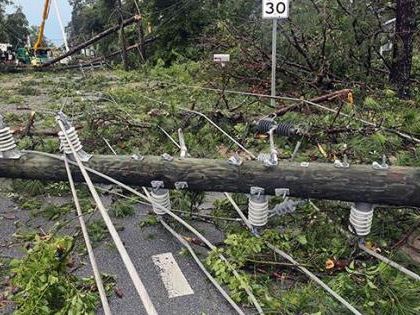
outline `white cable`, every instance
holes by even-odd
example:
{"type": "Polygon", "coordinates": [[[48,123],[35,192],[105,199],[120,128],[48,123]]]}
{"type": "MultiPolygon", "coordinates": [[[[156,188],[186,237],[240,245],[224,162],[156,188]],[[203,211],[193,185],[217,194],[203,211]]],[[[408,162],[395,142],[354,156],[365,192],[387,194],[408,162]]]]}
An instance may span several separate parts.
{"type": "Polygon", "coordinates": [[[99,271],[94,253],[91,243],[86,225],[84,220],[82,211],[78,197],[69,165],[66,157],[64,157],[64,161],[72,194],[73,198],[80,224],[86,247],[90,261],[92,267],[97,288],[98,289],[102,305],[105,315],[112,315],[105,290],[103,284],[100,272],[99,271]]]}
{"type": "MultiPolygon", "coordinates": [[[[229,94],[235,94],[249,96],[264,98],[273,99],[301,102],[321,109],[347,118],[351,118],[360,122],[366,125],[374,127],[378,127],[378,125],[369,121],[349,115],[347,114],[307,100],[297,98],[280,96],[274,96],[256,93],[247,92],[230,90],[225,90],[213,88],[208,88],[200,86],[194,86],[163,81],[158,80],[159,83],[163,83],[174,86],[179,87],[198,89],[220,93],[221,92],[229,94]]],[[[379,128],[385,131],[396,134],[404,138],[415,142],[420,143],[420,139],[414,137],[403,132],[389,128],[381,126],[379,128]]]]}
{"type": "MultiPolygon", "coordinates": [[[[69,48],[67,37],[63,23],[60,11],[58,4],[56,0],[53,0],[55,7],[57,18],[58,19],[60,28],[63,36],[63,40],[65,45],[66,51],[67,53],[70,49],[69,48]]],[[[67,58],[70,59],[71,59],[71,57],[67,58]]]]}
{"type": "Polygon", "coordinates": [[[163,128],[158,125],[157,127],[170,139],[172,143],[180,149],[181,149],[181,146],[175,141],[173,137],[170,136],[168,132],[166,132],[163,128]]]}
{"type": "MultiPolygon", "coordinates": [[[[408,276],[418,281],[420,280],[420,276],[417,274],[411,271],[399,264],[374,251],[371,250],[361,243],[359,241],[359,248],[364,251],[368,254],[389,265],[393,267],[402,272],[408,276]]],[[[339,226],[337,227],[341,234],[342,234],[348,239],[350,239],[354,236],[339,226]]],[[[313,206],[313,208],[319,212],[322,212],[320,208],[315,205],[312,201],[308,202],[313,206]]],[[[329,218],[329,223],[334,224],[334,222],[330,219],[329,218]]]]}
{"type": "Polygon", "coordinates": [[[109,216],[86,170],[87,170],[81,161],[70,139],[67,134],[66,129],[62,121],[58,119],[58,123],[69,146],[72,151],[73,156],[81,172],[96,203],[106,225],[116,246],[138,293],[148,315],[157,315],[157,312],[138,274],[132,261],[109,216]]]}
{"type": "MultiPolygon", "coordinates": [[[[289,255],[268,242],[265,242],[268,247],[290,262],[304,273],[315,282],[319,285],[336,299],[349,309],[353,314],[361,315],[361,313],[334,291],[330,287],[320,280],[317,276],[312,273],[306,268],[302,266],[297,262],[289,255]]],[[[226,195],[229,195],[228,199],[248,227],[250,227],[252,232],[252,227],[239,207],[230,196],[227,192],[226,195]]]]}
{"type": "MultiPolygon", "coordinates": [[[[252,292],[249,287],[227,259],[223,255],[219,253],[219,257],[231,270],[234,275],[239,281],[251,300],[260,315],[265,314],[255,296],[252,292]]],[[[140,193],[136,190],[109,176],[95,170],[91,168],[84,166],[85,170],[121,187],[139,197],[153,204],[153,201],[146,196],[140,193]]],[[[168,210],[158,205],[155,205],[158,207],[184,226],[188,229],[194,234],[208,247],[212,250],[218,249],[211,243],[199,232],[189,224],[171,211],[168,210]]],[[[29,151],[27,150],[23,152],[32,153],[49,157],[58,160],[62,160],[62,158],[52,154],[41,152],[33,151],[29,151]]],[[[77,166],[79,164],[69,161],[70,164],[77,166]]],[[[148,190],[143,187],[143,190],[148,190]]]]}
{"type": "Polygon", "coordinates": [[[113,153],[116,157],[117,153],[112,147],[107,139],[103,137],[104,142],[106,143],[109,148],[113,153]]]}
{"type": "Polygon", "coordinates": [[[407,275],[417,281],[420,281],[420,276],[397,263],[371,250],[364,245],[360,243],[359,244],[359,248],[367,253],[372,256],[393,267],[407,275]]]}
{"type": "MultiPolygon", "coordinates": [[[[188,109],[181,107],[177,107],[178,109],[198,115],[204,118],[227,137],[234,143],[242,150],[246,153],[253,159],[257,159],[257,158],[253,153],[248,150],[237,141],[220,127],[204,114],[200,112],[193,110],[188,109]]],[[[166,103],[149,97],[144,95],[140,95],[140,97],[142,97],[166,106],[170,105],[166,103]]]]}
{"type": "Polygon", "coordinates": [[[180,155],[181,159],[184,159],[188,157],[188,151],[187,147],[185,143],[185,138],[183,132],[181,128],[178,129],[178,134],[180,147],[181,153],[180,155]]]}
{"type": "MultiPolygon", "coordinates": [[[[188,250],[199,267],[207,277],[212,283],[228,302],[235,310],[238,314],[245,315],[238,305],[234,302],[226,292],[219,284],[213,276],[209,273],[188,242],[180,235],[176,232],[164,221],[162,217],[158,217],[159,222],[188,250]]],[[[150,199],[151,196],[147,194],[150,199]]]]}
{"type": "Polygon", "coordinates": [[[203,113],[197,111],[191,110],[185,108],[179,107],[181,110],[193,113],[200,116],[204,118],[211,124],[215,127],[233,142],[241,149],[246,153],[253,159],[257,159],[257,157],[243,146],[226,132],[203,113]]]}
{"type": "MultiPolygon", "coordinates": [[[[260,314],[264,314],[264,313],[259,303],[250,289],[248,285],[244,282],[242,278],[236,270],[230,263],[223,255],[219,253],[219,257],[231,270],[234,275],[240,282],[242,286],[249,296],[254,305],[259,313],[260,314]]],[[[193,233],[208,247],[214,251],[218,248],[209,241],[199,232],[185,221],[167,209],[156,205],[168,214],[177,221],[183,225],[193,233]]],[[[148,197],[141,194],[135,190],[130,187],[111,178],[103,174],[99,175],[100,173],[96,171],[92,170],[94,174],[110,180],[116,184],[130,191],[134,194],[148,201],[154,203],[148,197]]],[[[148,193],[147,189],[143,186],[143,190],[146,194],[148,193]]]]}
{"type": "Polygon", "coordinates": [[[66,134],[62,131],[58,133],[59,138],[60,142],[60,150],[64,151],[65,154],[67,154],[71,155],[73,151],[69,143],[71,143],[72,147],[74,148],[75,152],[78,152],[83,149],[82,145],[75,127],[72,127],[66,130],[66,134]]]}

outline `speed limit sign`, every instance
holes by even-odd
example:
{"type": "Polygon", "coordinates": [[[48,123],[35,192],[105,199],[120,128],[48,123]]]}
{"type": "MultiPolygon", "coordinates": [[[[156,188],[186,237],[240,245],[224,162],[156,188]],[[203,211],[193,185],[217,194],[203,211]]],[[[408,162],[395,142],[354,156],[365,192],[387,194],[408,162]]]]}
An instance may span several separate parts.
{"type": "Polygon", "coordinates": [[[289,4],[290,0],[263,0],[263,18],[266,19],[284,19],[289,17],[289,4]]]}

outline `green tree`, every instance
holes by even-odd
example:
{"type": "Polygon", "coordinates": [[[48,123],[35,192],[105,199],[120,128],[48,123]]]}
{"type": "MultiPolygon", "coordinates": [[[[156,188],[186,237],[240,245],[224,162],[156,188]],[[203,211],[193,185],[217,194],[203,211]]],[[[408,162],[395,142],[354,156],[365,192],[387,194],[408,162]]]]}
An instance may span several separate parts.
{"type": "Polygon", "coordinates": [[[6,28],[5,19],[5,8],[9,3],[9,1],[7,0],[0,0],[0,42],[6,42],[8,39],[8,33],[6,28]]]}
{"type": "Polygon", "coordinates": [[[29,24],[25,15],[23,12],[21,7],[18,7],[15,12],[8,15],[5,22],[6,28],[9,32],[9,42],[14,46],[24,46],[26,42],[27,37],[29,34],[29,24]]]}

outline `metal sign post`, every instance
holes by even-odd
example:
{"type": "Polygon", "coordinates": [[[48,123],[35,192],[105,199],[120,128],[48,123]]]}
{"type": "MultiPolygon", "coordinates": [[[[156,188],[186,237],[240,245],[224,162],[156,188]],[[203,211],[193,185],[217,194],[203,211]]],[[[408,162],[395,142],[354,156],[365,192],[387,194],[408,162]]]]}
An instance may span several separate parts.
{"type": "MultiPolygon", "coordinates": [[[[278,20],[288,18],[289,14],[289,5],[290,0],[263,0],[263,19],[273,19],[272,44],[272,64],[271,87],[271,96],[276,96],[276,76],[277,54],[277,28],[278,20]]],[[[271,100],[271,104],[274,108],[276,105],[276,101],[273,97],[271,100]]]]}
{"type": "MultiPolygon", "coordinates": [[[[278,19],[273,19],[272,41],[272,64],[271,85],[271,96],[276,96],[276,75],[277,55],[277,29],[278,19]]],[[[276,99],[272,98],[271,103],[272,107],[276,107],[276,99]]]]}

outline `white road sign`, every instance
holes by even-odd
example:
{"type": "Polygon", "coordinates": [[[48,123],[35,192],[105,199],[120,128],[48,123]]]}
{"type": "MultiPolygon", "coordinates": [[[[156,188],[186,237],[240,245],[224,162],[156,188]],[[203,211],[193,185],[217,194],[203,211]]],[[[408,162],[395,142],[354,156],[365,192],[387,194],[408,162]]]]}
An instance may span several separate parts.
{"type": "Polygon", "coordinates": [[[284,19],[289,17],[289,8],[290,0],[263,0],[263,19],[284,19]]]}

